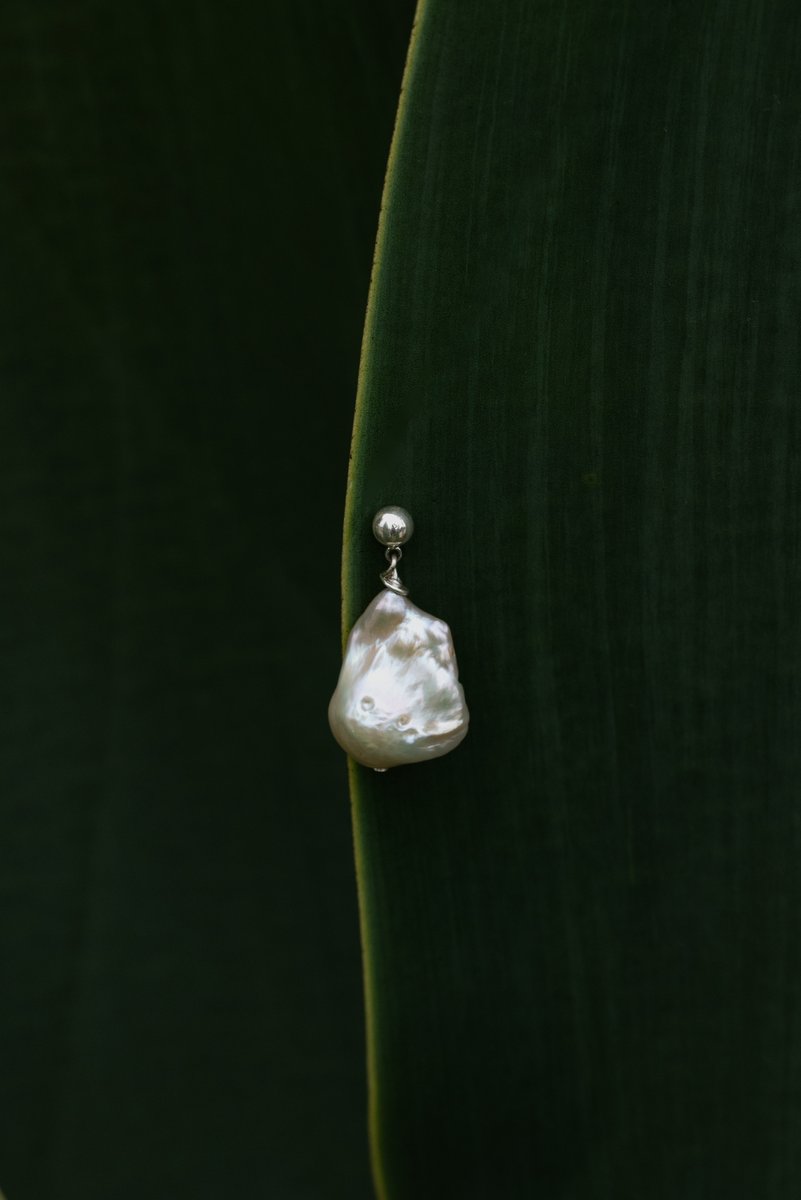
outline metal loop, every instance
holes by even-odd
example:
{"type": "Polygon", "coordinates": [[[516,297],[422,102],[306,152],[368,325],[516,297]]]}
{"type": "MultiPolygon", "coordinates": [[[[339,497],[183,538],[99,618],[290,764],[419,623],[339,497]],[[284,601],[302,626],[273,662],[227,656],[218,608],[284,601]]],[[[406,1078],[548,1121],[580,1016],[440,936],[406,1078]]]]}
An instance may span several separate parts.
{"type": "Polygon", "coordinates": [[[408,595],[408,590],[402,582],[397,572],[397,565],[402,557],[402,551],[400,545],[395,545],[386,547],[385,556],[389,564],[388,568],[380,574],[381,580],[388,589],[400,595],[408,595]]]}

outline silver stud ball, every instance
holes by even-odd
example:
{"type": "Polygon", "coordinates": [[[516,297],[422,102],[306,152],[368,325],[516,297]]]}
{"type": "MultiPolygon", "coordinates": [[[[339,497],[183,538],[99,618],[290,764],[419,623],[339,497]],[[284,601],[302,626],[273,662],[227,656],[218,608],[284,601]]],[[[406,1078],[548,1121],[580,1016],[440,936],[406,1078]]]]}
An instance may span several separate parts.
{"type": "Polygon", "coordinates": [[[388,547],[403,545],[411,538],[414,528],[413,520],[409,512],[401,506],[383,506],[374,516],[372,526],[374,535],[381,544],[388,547]]]}

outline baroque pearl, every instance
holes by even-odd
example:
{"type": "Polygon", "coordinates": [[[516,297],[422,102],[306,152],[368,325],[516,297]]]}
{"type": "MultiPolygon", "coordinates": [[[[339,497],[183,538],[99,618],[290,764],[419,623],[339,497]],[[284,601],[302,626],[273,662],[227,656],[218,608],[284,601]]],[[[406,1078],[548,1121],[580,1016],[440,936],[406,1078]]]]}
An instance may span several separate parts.
{"type": "Polygon", "coordinates": [[[460,683],[451,633],[448,624],[420,609],[406,597],[387,589],[377,595],[354,625],[349,637],[339,680],[329,706],[329,723],[336,740],[356,761],[378,770],[442,756],[457,746],[467,734],[469,715],[460,683]]]}

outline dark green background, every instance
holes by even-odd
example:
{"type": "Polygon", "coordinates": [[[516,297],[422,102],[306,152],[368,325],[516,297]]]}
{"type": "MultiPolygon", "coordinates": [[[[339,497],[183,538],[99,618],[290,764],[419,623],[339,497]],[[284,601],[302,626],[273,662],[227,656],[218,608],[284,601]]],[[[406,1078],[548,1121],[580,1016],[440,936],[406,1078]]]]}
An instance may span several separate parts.
{"type": "Polygon", "coordinates": [[[5,4],[0,19],[0,656],[0,1183],[11,1200],[246,1197],[359,1199],[368,1195],[360,969],[345,771],[323,717],[338,665],[341,514],[359,345],[381,185],[413,6],[407,2],[287,5],[28,3],[5,4]]]}

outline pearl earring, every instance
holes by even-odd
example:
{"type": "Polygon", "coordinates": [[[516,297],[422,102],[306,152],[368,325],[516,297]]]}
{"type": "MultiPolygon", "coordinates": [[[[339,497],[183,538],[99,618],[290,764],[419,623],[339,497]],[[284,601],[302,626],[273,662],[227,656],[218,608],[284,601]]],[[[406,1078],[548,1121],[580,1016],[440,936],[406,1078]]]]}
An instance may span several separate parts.
{"type": "Polygon", "coordinates": [[[350,632],[339,679],[328,709],[330,727],[337,741],[357,762],[382,772],[393,766],[422,761],[444,755],[457,746],[467,734],[469,716],[461,684],[449,625],[412,604],[396,570],[405,544],[414,532],[411,514],[397,506],[387,506],[376,512],[372,526],[375,537],[384,547],[389,567],[379,574],[385,588],[368,606],[350,632]]]}

